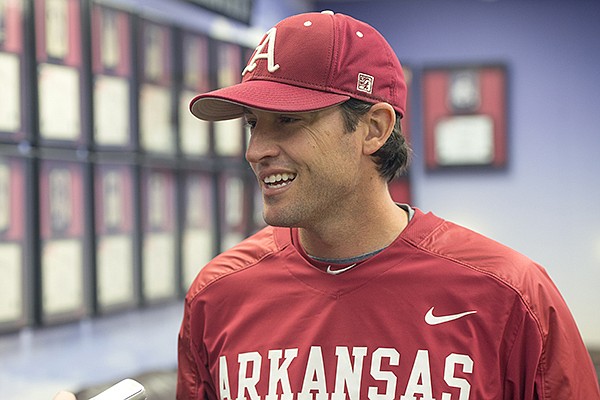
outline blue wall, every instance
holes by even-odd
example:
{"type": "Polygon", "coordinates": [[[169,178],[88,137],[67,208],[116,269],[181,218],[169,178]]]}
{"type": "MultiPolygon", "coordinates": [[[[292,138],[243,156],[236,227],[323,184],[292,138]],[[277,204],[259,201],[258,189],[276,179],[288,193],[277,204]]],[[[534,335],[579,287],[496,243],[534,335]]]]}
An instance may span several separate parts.
{"type": "Polygon", "coordinates": [[[386,36],[402,61],[417,71],[417,77],[411,99],[413,107],[412,135],[415,154],[411,174],[414,205],[475,229],[526,254],[546,267],[571,308],[588,345],[600,346],[600,159],[600,2],[596,0],[504,0],[492,1],[470,0],[377,0],[365,2],[317,2],[317,9],[330,9],[348,14],[372,24],[386,36]],[[420,68],[431,65],[499,61],[509,66],[509,167],[501,172],[455,171],[447,173],[431,173],[424,170],[421,110],[418,73],[420,68]]]}

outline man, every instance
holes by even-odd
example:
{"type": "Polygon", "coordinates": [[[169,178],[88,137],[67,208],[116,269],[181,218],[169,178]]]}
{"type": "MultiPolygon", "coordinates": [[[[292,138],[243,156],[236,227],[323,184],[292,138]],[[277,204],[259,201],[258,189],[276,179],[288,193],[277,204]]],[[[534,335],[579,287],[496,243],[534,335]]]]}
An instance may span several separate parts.
{"type": "Polygon", "coordinates": [[[197,96],[191,103],[191,112],[201,119],[216,120],[244,117],[252,131],[246,155],[262,189],[264,217],[269,226],[211,261],[203,268],[187,294],[180,335],[177,396],[178,400],[223,399],[392,399],[396,400],[539,399],[600,399],[596,374],[571,314],[544,269],[522,255],[476,233],[406,205],[393,203],[386,184],[407,166],[409,150],[400,131],[400,119],[405,113],[406,87],[400,63],[383,37],[368,25],[344,15],[326,12],[303,14],[287,18],[268,31],[244,69],[241,84],[197,96]]]}
{"type": "Polygon", "coordinates": [[[243,83],[197,96],[190,105],[193,115],[211,121],[245,117],[251,132],[246,157],[256,175],[262,192],[264,219],[270,226],[217,257],[202,269],[187,295],[179,340],[178,399],[459,399],[599,399],[600,395],[594,369],[571,314],[544,269],[518,253],[476,233],[406,205],[394,204],[386,184],[406,167],[409,150],[400,132],[399,120],[405,113],[406,87],[400,63],[383,37],[370,26],[345,15],[328,12],[302,14],[287,18],[268,31],[243,70],[243,83]]]}

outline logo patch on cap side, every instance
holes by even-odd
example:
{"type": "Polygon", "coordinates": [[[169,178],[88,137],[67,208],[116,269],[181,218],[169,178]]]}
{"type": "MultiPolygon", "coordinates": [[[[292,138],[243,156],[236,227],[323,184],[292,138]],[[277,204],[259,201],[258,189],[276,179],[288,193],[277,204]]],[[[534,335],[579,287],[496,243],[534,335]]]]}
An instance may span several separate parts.
{"type": "Polygon", "coordinates": [[[357,86],[357,90],[360,91],[367,93],[372,94],[373,87],[374,77],[370,75],[362,73],[358,73],[357,86]]]}

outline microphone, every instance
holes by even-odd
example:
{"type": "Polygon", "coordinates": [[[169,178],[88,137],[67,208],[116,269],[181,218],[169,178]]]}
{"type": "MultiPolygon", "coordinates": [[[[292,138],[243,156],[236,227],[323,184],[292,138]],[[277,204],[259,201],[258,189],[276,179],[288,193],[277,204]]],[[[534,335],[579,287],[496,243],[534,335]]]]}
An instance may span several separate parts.
{"type": "Polygon", "coordinates": [[[95,396],[88,400],[147,400],[145,389],[140,383],[133,379],[127,378],[117,383],[95,396]]]}

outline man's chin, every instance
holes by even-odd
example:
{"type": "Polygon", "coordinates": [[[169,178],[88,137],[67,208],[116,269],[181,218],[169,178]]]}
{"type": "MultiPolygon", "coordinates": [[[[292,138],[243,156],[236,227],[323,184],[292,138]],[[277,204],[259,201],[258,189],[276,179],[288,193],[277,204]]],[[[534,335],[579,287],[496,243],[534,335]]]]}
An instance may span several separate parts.
{"type": "Polygon", "coordinates": [[[292,220],[289,216],[285,216],[280,214],[270,213],[263,213],[263,218],[266,224],[276,227],[293,227],[297,225],[295,220],[292,220]]]}

